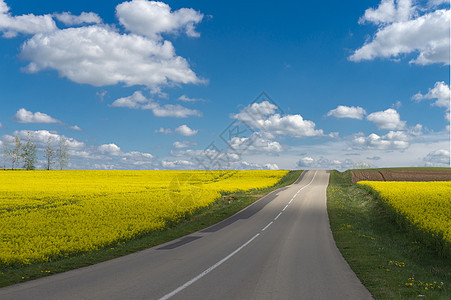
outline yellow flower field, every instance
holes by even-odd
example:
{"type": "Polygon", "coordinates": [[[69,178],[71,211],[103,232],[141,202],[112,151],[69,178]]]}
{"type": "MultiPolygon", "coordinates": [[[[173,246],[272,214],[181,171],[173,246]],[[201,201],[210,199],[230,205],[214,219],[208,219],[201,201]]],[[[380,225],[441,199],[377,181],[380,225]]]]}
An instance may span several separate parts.
{"type": "Polygon", "coordinates": [[[163,229],[168,222],[174,222],[199,208],[207,206],[220,197],[220,192],[231,192],[239,190],[262,189],[276,184],[288,171],[111,171],[84,171],[73,170],[69,171],[0,171],[0,263],[4,265],[15,263],[27,264],[86,251],[91,251],[116,242],[127,240],[150,231],[163,229]]]}
{"type": "Polygon", "coordinates": [[[371,181],[360,181],[359,184],[370,186],[379,193],[389,206],[393,208],[397,213],[405,217],[411,223],[415,225],[421,230],[430,233],[432,237],[443,236],[444,243],[451,243],[451,181],[433,182],[393,182],[371,181]]]}

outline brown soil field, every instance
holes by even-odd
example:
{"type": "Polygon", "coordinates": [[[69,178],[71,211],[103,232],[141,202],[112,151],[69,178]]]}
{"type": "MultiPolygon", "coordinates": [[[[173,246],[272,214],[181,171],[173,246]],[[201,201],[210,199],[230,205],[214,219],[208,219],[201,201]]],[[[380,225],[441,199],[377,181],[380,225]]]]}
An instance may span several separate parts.
{"type": "Polygon", "coordinates": [[[451,171],[422,170],[387,170],[361,171],[355,170],[357,171],[352,171],[352,179],[353,183],[364,180],[371,181],[451,181],[451,171]]]}

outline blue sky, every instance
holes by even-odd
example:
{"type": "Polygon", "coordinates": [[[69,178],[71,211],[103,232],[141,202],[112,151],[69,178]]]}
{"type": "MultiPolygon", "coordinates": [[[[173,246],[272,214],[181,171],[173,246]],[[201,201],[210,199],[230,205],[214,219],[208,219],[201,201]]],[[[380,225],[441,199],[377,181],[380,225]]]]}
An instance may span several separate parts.
{"type": "Polygon", "coordinates": [[[0,0],[0,142],[10,147],[15,134],[24,140],[30,130],[38,147],[39,165],[43,166],[42,151],[49,137],[55,145],[62,136],[68,138],[71,169],[183,169],[216,168],[252,169],[269,168],[300,169],[344,169],[362,166],[449,166],[450,152],[449,114],[450,104],[449,32],[450,24],[449,2],[440,0],[421,1],[401,0],[324,2],[261,1],[257,2],[179,1],[156,2],[143,0],[123,1],[50,1],[0,0]],[[224,129],[238,129],[241,134],[235,135],[230,131],[224,141],[224,129]]]}

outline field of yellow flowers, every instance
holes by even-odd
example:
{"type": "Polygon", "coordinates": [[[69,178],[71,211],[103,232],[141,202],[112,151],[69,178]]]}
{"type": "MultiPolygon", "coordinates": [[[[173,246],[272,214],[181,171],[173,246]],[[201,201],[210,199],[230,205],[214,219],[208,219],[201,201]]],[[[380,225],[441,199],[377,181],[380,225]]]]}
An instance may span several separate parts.
{"type": "Polygon", "coordinates": [[[72,171],[0,171],[0,265],[25,264],[45,261],[87,251],[92,251],[117,242],[125,241],[154,230],[160,230],[202,207],[206,207],[220,197],[220,192],[231,192],[239,190],[262,189],[276,184],[289,171],[124,171],[72,171]]]}
{"type": "MultiPolygon", "coordinates": [[[[444,248],[438,250],[449,256],[451,241],[451,181],[431,182],[393,182],[371,181],[360,181],[359,184],[365,185],[370,187],[377,191],[391,209],[404,218],[418,230],[424,233],[428,238],[435,246],[444,248]]],[[[428,240],[423,242],[429,243],[428,240]]]]}

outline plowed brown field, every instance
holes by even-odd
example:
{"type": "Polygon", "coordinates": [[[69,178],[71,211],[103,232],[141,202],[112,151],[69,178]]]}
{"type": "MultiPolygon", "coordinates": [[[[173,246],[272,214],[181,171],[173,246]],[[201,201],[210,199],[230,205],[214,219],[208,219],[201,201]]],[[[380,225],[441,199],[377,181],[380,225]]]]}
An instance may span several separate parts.
{"type": "Polygon", "coordinates": [[[352,171],[352,179],[353,183],[364,180],[369,181],[451,181],[451,171],[421,170],[381,170],[361,171],[355,170],[357,171],[352,171]]]}

